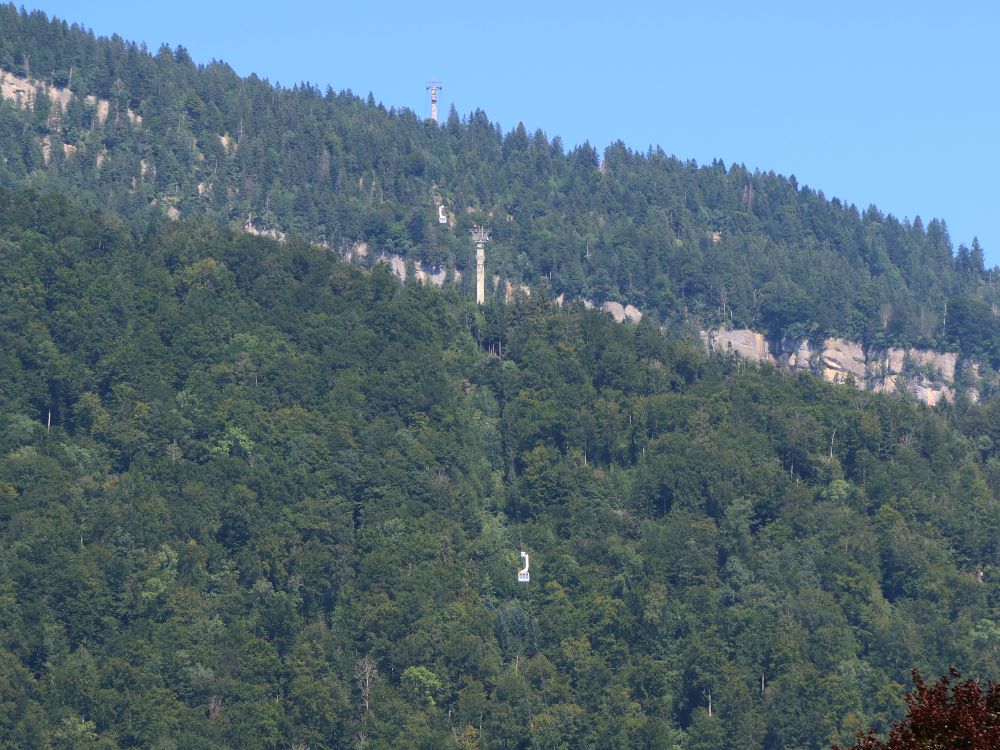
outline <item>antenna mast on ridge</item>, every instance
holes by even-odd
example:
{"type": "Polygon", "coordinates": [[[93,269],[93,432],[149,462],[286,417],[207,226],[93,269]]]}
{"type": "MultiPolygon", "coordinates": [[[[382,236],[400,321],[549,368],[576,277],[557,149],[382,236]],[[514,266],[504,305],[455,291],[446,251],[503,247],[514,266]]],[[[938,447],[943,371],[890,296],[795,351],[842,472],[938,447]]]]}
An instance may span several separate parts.
{"type": "Polygon", "coordinates": [[[438,122],[437,108],[438,100],[438,93],[443,87],[440,81],[437,81],[436,77],[427,83],[425,88],[430,91],[431,97],[431,120],[436,123],[438,122]]]}

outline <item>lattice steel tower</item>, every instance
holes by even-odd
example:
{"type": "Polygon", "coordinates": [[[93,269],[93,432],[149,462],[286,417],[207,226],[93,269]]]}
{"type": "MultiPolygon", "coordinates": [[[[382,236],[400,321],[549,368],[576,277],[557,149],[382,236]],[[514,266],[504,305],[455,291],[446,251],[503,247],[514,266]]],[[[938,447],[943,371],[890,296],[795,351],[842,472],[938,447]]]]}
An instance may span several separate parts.
{"type": "Polygon", "coordinates": [[[431,118],[436,124],[438,121],[437,109],[438,99],[438,93],[443,87],[440,81],[435,78],[434,78],[426,84],[426,89],[430,91],[431,99],[431,118]]]}

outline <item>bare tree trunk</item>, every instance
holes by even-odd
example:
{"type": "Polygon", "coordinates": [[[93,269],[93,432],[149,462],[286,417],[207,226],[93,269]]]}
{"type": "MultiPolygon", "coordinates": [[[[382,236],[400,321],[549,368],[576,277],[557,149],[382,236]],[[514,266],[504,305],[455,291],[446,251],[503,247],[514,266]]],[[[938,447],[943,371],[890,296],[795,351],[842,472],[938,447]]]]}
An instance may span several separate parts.
{"type": "Polygon", "coordinates": [[[375,662],[370,656],[366,656],[358,661],[355,673],[355,677],[361,697],[361,706],[367,714],[370,710],[370,696],[373,685],[378,673],[375,662]]]}

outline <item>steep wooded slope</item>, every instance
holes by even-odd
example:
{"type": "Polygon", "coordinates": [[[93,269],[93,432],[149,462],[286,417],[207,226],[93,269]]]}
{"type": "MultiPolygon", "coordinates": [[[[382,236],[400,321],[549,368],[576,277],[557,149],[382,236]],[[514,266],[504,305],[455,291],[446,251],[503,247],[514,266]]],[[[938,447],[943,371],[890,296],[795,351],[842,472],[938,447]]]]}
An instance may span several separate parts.
{"type": "Polygon", "coordinates": [[[516,126],[506,134],[480,110],[462,119],[453,111],[442,128],[418,119],[413,112],[306,85],[281,90],[254,76],[241,80],[223,63],[196,65],[182,47],[152,53],[118,38],[99,39],[79,28],[7,5],[0,8],[0,67],[25,94],[0,104],[0,180],[9,185],[33,184],[63,190],[92,205],[115,208],[131,226],[157,225],[167,216],[205,216],[223,224],[298,235],[342,250],[364,241],[371,249],[461,269],[469,264],[468,228],[475,222],[491,226],[490,272],[576,297],[634,303],[661,320],[727,324],[793,337],[839,335],[866,345],[914,345],[961,352],[1000,366],[1000,325],[992,311],[1000,300],[978,244],[953,251],[944,221],[901,221],[872,207],[862,212],[788,178],[717,163],[700,167],[656,149],[641,154],[614,143],[601,156],[588,144],[566,152],[560,140],[516,126]],[[452,222],[445,228],[437,223],[437,203],[444,204],[452,222]]]}
{"type": "Polygon", "coordinates": [[[1000,414],[995,406],[932,412],[905,401],[773,374],[663,336],[652,325],[621,326],[579,305],[561,311],[541,300],[476,308],[456,293],[399,283],[384,266],[363,275],[316,247],[176,224],[137,242],[115,219],[81,211],[57,196],[2,192],[0,200],[0,603],[0,738],[16,747],[346,747],[546,747],[820,748],[897,716],[911,665],[933,674],[952,663],[968,674],[998,674],[996,618],[1000,414]],[[532,554],[532,583],[513,580],[521,545],[532,554]]]}

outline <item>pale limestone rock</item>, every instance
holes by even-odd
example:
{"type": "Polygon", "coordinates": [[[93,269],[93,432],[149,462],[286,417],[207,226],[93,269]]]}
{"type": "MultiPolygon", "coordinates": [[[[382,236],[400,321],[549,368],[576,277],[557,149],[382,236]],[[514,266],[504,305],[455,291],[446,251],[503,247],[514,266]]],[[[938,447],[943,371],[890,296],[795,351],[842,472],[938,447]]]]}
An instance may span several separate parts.
{"type": "Polygon", "coordinates": [[[98,124],[102,125],[106,122],[111,104],[107,100],[101,99],[99,100],[95,95],[89,95],[85,97],[85,101],[96,108],[96,116],[98,124]]]}
{"type": "Polygon", "coordinates": [[[620,303],[613,301],[607,301],[602,305],[602,309],[611,314],[615,321],[620,323],[625,320],[625,312],[624,308],[620,303]]]}
{"type": "Polygon", "coordinates": [[[873,382],[871,389],[872,390],[878,393],[893,393],[897,390],[898,384],[898,375],[889,375],[873,382]]]}
{"type": "Polygon", "coordinates": [[[53,103],[58,105],[60,111],[64,113],[74,93],[70,89],[51,86],[45,86],[46,91],[53,103]]]}
{"type": "Polygon", "coordinates": [[[804,339],[784,339],[779,343],[780,351],[778,355],[791,370],[800,370],[811,371],[813,352],[808,341],[804,339]],[[784,359],[787,354],[787,360],[784,359]]]}
{"type": "Polygon", "coordinates": [[[34,99],[34,88],[28,84],[27,80],[4,72],[0,72],[0,94],[5,99],[12,100],[15,105],[23,109],[31,107],[34,99]]]}
{"type": "Polygon", "coordinates": [[[415,278],[422,283],[429,283],[438,287],[443,287],[446,281],[447,273],[445,269],[440,268],[436,271],[433,270],[429,271],[425,270],[421,264],[418,264],[415,269],[415,278]]]}
{"type": "Polygon", "coordinates": [[[51,101],[54,118],[65,110],[73,95],[71,90],[50,85],[44,82],[31,78],[24,78],[0,70],[0,96],[11,101],[22,109],[33,109],[36,97],[39,91],[43,92],[51,101]]]}
{"type": "Polygon", "coordinates": [[[899,386],[899,378],[903,370],[906,356],[906,350],[899,348],[890,348],[886,350],[868,350],[867,355],[867,361],[869,382],[868,386],[870,390],[881,393],[894,393],[899,386]]]}
{"type": "Polygon", "coordinates": [[[906,350],[899,348],[888,348],[886,358],[886,371],[891,374],[901,374],[903,370],[906,354],[906,350]]]}
{"type": "Polygon", "coordinates": [[[4,80],[2,87],[2,93],[4,98],[12,101],[17,108],[24,109],[33,107],[34,91],[26,86],[19,84],[15,77],[14,82],[7,79],[4,80]]]}
{"type": "Polygon", "coordinates": [[[280,242],[284,242],[287,238],[286,234],[276,229],[259,229],[253,224],[252,219],[248,218],[248,220],[244,227],[244,231],[251,235],[267,237],[274,239],[280,242]]]}
{"type": "Polygon", "coordinates": [[[387,260],[394,275],[395,275],[403,281],[406,281],[407,276],[406,263],[402,257],[396,254],[389,256],[383,256],[385,260],[387,260]]]}
{"type": "Polygon", "coordinates": [[[348,249],[346,256],[346,259],[350,262],[356,259],[361,260],[368,256],[368,245],[364,242],[357,242],[348,249]]]}
{"type": "Polygon", "coordinates": [[[723,353],[731,352],[745,358],[755,361],[775,362],[774,358],[771,354],[766,340],[762,334],[748,329],[732,329],[718,328],[708,333],[711,350],[723,353]]]}
{"type": "Polygon", "coordinates": [[[943,400],[950,401],[954,401],[954,392],[949,386],[942,384],[928,382],[923,378],[919,376],[907,383],[907,389],[915,398],[931,407],[935,406],[943,400]]]}
{"type": "MultiPolygon", "coordinates": [[[[69,88],[55,86],[44,81],[31,78],[23,78],[4,71],[0,71],[0,97],[11,101],[21,109],[33,109],[38,92],[43,92],[49,99],[52,105],[52,119],[56,121],[67,108],[74,94],[69,88]]],[[[89,104],[95,106],[98,124],[102,125],[106,122],[110,109],[110,102],[105,99],[99,99],[93,95],[87,95],[84,100],[89,104]]],[[[142,125],[142,117],[130,109],[126,109],[125,115],[131,123],[142,125]]]]}
{"type": "MultiPolygon", "coordinates": [[[[776,343],[772,352],[762,334],[746,329],[730,330],[720,329],[698,332],[708,350],[722,352],[731,351],[753,361],[777,361],[792,371],[810,371],[833,383],[844,383],[851,377],[859,387],[881,393],[892,393],[903,388],[918,400],[932,406],[955,399],[954,379],[958,364],[956,354],[912,349],[893,348],[864,351],[859,344],[837,338],[825,339],[821,349],[814,349],[807,340],[785,339],[776,343]],[[904,375],[908,365],[923,370],[916,374],[904,375]]],[[[962,363],[974,379],[978,379],[979,369],[975,362],[962,363]]],[[[971,400],[978,401],[980,394],[978,388],[970,388],[968,394],[971,400]]]]}
{"type": "Polygon", "coordinates": [[[509,281],[506,281],[505,296],[506,301],[509,302],[513,301],[515,295],[530,297],[531,291],[528,286],[523,284],[515,285],[509,281]]]}
{"type": "MultiPolygon", "coordinates": [[[[447,282],[448,272],[446,268],[440,267],[427,269],[422,263],[416,263],[414,267],[413,278],[422,284],[429,284],[439,287],[444,287],[447,282]]],[[[385,263],[396,277],[405,282],[408,276],[406,258],[397,254],[380,253],[376,258],[377,262],[385,263]]],[[[344,257],[349,262],[367,257],[370,248],[364,243],[356,243],[345,252],[344,257]]],[[[461,279],[461,272],[454,270],[454,282],[458,283],[461,279]]]]}
{"type": "Polygon", "coordinates": [[[954,382],[957,360],[957,355],[954,353],[944,353],[925,350],[910,349],[909,354],[911,361],[916,365],[920,367],[925,367],[929,366],[937,370],[940,378],[947,382],[954,382]]]}
{"type": "Polygon", "coordinates": [[[829,338],[824,341],[824,347],[821,354],[821,374],[826,381],[836,383],[845,383],[850,376],[863,388],[865,384],[867,371],[865,354],[860,346],[856,343],[837,338],[829,338]]]}

